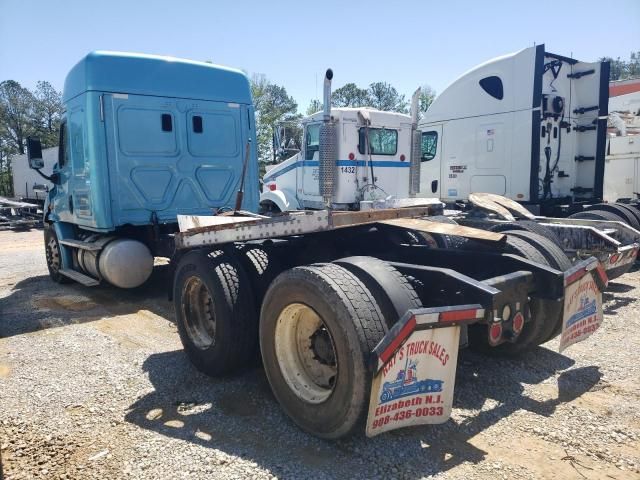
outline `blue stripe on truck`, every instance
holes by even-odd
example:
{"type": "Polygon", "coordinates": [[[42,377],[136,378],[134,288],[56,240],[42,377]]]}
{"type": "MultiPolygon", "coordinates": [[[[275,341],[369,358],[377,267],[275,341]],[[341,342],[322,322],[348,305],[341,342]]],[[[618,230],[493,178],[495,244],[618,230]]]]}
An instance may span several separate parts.
{"type": "MultiPolygon", "coordinates": [[[[375,160],[371,161],[361,160],[337,160],[336,165],[340,167],[351,166],[358,166],[363,167],[373,165],[373,167],[394,168],[409,168],[411,163],[407,162],[388,160],[375,160]]],[[[292,164],[272,174],[268,174],[263,177],[264,182],[273,180],[279,176],[296,168],[305,167],[319,167],[319,161],[309,160],[304,160],[292,164]]]]}

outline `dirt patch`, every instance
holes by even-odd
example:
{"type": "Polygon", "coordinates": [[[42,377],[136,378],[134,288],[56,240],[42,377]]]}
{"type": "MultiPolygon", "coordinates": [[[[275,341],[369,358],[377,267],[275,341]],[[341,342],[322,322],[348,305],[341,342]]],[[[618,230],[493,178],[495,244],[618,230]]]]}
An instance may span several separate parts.
{"type": "Polygon", "coordinates": [[[607,478],[623,480],[638,479],[640,475],[630,471],[622,471],[613,465],[602,462],[597,462],[592,458],[585,455],[571,454],[561,446],[530,435],[520,434],[502,448],[497,448],[495,443],[490,436],[480,435],[470,440],[471,444],[487,452],[485,460],[489,467],[495,471],[496,475],[507,472],[514,474],[520,470],[522,465],[526,465],[526,470],[536,478],[553,478],[559,480],[573,480],[577,478],[594,479],[607,478]]]}
{"type": "Polygon", "coordinates": [[[0,378],[7,378],[9,375],[11,371],[11,369],[8,365],[2,364],[0,364],[0,378]]]}
{"type": "Polygon", "coordinates": [[[136,313],[106,317],[93,323],[92,327],[112,337],[122,346],[130,348],[145,348],[152,347],[166,341],[168,336],[176,331],[175,326],[162,317],[146,310],[141,310],[136,313]]]}
{"type": "Polygon", "coordinates": [[[42,310],[58,310],[75,311],[73,312],[90,310],[97,307],[98,305],[88,298],[80,295],[64,295],[60,296],[52,297],[45,296],[37,297],[32,300],[32,305],[36,308],[42,310]]]}

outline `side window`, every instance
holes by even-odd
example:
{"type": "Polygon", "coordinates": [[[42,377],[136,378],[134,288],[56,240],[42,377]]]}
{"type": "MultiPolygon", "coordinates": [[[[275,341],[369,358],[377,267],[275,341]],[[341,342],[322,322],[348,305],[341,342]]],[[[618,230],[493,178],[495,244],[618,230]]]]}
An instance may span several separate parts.
{"type": "Polygon", "coordinates": [[[502,80],[497,76],[490,76],[484,78],[479,81],[479,83],[483,90],[491,96],[499,100],[502,100],[504,95],[503,86],[502,80]]]}
{"type": "Polygon", "coordinates": [[[68,132],[68,143],[67,148],[71,150],[66,154],[70,153],[73,164],[73,168],[74,174],[83,172],[85,168],[85,154],[84,149],[83,126],[82,124],[83,114],[82,110],[72,113],[67,124],[68,132]]]}
{"type": "MultiPolygon", "coordinates": [[[[398,134],[397,130],[387,129],[369,128],[369,150],[372,155],[395,155],[397,152],[398,134]]],[[[366,152],[364,147],[366,143],[366,128],[360,128],[359,133],[359,141],[358,150],[360,154],[365,154],[366,152]]]]}
{"type": "Polygon", "coordinates": [[[59,140],[58,163],[58,168],[62,169],[68,164],[69,156],[69,146],[67,126],[67,122],[63,121],[60,126],[59,140]]]}
{"type": "MultiPolygon", "coordinates": [[[[305,160],[314,160],[314,154],[319,151],[319,136],[320,124],[314,124],[306,126],[305,147],[305,160]]],[[[315,159],[318,160],[318,158],[315,159]]]]}
{"type": "Polygon", "coordinates": [[[421,162],[429,161],[436,157],[437,150],[438,133],[435,131],[422,132],[421,149],[421,162]]]}
{"type": "Polygon", "coordinates": [[[199,134],[203,133],[203,125],[202,116],[198,115],[193,115],[192,120],[193,132],[199,134]]]}

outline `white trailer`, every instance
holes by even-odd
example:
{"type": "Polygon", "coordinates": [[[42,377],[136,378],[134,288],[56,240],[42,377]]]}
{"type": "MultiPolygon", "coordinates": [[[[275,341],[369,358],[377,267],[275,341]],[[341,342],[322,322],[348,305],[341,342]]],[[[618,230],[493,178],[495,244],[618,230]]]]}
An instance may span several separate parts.
{"type": "MultiPolygon", "coordinates": [[[[43,201],[49,188],[53,185],[41,176],[34,170],[29,168],[27,158],[27,154],[15,155],[11,158],[12,169],[14,197],[25,200],[32,200],[43,201]]],[[[44,165],[42,172],[49,177],[52,173],[54,164],[58,161],[58,147],[53,147],[42,150],[44,165]]]]}

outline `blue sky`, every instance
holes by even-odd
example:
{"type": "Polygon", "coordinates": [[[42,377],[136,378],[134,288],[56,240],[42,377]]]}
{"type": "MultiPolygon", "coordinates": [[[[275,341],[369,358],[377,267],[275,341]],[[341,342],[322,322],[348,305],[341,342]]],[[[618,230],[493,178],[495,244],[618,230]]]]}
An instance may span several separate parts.
{"type": "Polygon", "coordinates": [[[271,80],[286,87],[304,112],[310,100],[320,95],[324,70],[329,66],[334,69],[334,89],[350,81],[364,87],[373,81],[387,81],[408,97],[418,85],[427,83],[439,91],[464,71],[490,58],[539,43],[545,43],[547,50],[583,60],[594,60],[601,56],[628,58],[630,51],[640,49],[640,0],[618,0],[614,3],[590,0],[466,1],[356,1],[241,1],[113,0],[100,2],[88,0],[0,0],[0,80],[13,79],[32,89],[37,80],[47,80],[61,90],[66,72],[90,50],[105,49],[172,55],[197,60],[208,60],[265,75],[271,80]]]}

